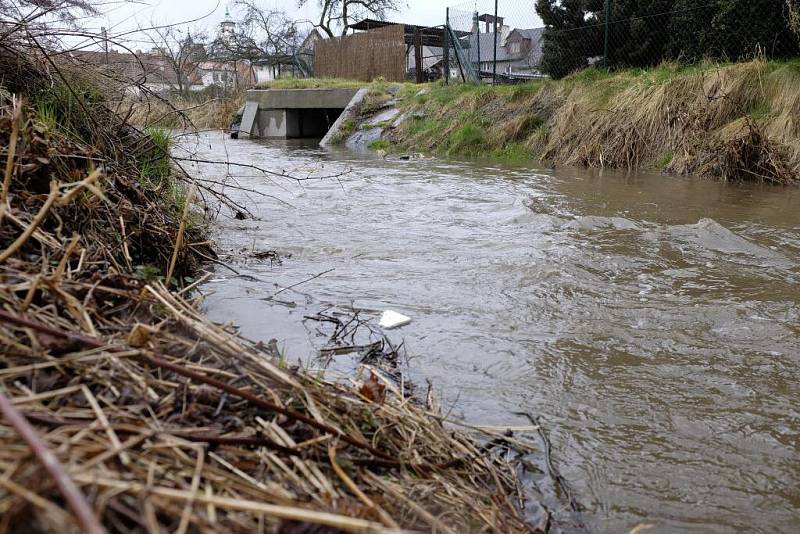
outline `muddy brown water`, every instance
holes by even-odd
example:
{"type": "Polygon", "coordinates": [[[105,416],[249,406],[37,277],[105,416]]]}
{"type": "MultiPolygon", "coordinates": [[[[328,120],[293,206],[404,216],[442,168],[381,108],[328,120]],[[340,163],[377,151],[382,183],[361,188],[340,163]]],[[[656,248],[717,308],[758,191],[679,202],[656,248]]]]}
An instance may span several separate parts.
{"type": "MultiPolygon", "coordinates": [[[[324,309],[355,307],[374,319],[387,308],[409,315],[414,322],[389,336],[405,343],[410,359],[404,371],[412,381],[432,380],[446,409],[470,422],[493,425],[527,425],[523,412],[541,416],[553,443],[553,458],[585,510],[583,517],[593,532],[622,532],[645,522],[658,531],[721,532],[739,531],[792,532],[800,526],[800,190],[756,185],[728,185],[689,178],[566,169],[551,171],[519,166],[422,159],[395,161],[340,151],[325,151],[307,143],[234,141],[214,132],[189,144],[199,157],[236,161],[311,176],[352,169],[342,178],[296,183],[282,179],[269,180],[251,169],[231,167],[229,172],[241,186],[282,199],[288,205],[252,192],[226,189],[232,197],[248,204],[257,219],[236,220],[223,210],[216,235],[223,259],[250,278],[236,277],[222,267],[205,287],[205,309],[212,319],[237,322],[245,336],[266,341],[276,338],[288,357],[312,365],[324,341],[303,318],[324,309]],[[329,273],[268,300],[275,291],[330,269],[329,273]],[[252,257],[250,251],[275,251],[283,257],[282,264],[252,257]]],[[[227,169],[205,165],[193,172],[220,181],[227,169]]]]}

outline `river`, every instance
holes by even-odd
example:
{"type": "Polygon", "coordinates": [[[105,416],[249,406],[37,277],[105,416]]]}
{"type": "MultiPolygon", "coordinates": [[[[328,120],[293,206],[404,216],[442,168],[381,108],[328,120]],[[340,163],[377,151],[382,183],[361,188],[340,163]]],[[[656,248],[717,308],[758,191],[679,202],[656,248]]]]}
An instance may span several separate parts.
{"type": "Polygon", "coordinates": [[[306,177],[349,171],[342,177],[299,182],[267,177],[247,167],[194,166],[197,174],[220,181],[225,173],[250,192],[229,188],[225,192],[249,207],[256,219],[237,220],[223,209],[216,236],[222,259],[247,277],[236,277],[222,267],[204,287],[206,312],[214,320],[237,322],[245,336],[265,342],[275,338],[290,360],[313,364],[323,340],[303,318],[329,308],[356,308],[374,319],[388,308],[410,316],[414,322],[388,335],[398,343],[404,340],[408,361],[404,371],[417,384],[431,379],[446,411],[471,422],[494,425],[529,425],[522,412],[540,416],[551,437],[554,459],[585,511],[583,517],[592,532],[620,532],[643,523],[656,526],[647,532],[675,531],[718,532],[742,531],[791,532],[800,526],[800,190],[752,184],[732,185],[679,177],[574,169],[543,170],[531,167],[420,158],[403,161],[341,151],[325,151],[309,143],[232,140],[211,132],[190,145],[200,158],[246,163],[306,177]],[[276,250],[282,262],[254,258],[252,252],[276,250]],[[270,299],[278,290],[329,270],[333,270],[270,299]]]}

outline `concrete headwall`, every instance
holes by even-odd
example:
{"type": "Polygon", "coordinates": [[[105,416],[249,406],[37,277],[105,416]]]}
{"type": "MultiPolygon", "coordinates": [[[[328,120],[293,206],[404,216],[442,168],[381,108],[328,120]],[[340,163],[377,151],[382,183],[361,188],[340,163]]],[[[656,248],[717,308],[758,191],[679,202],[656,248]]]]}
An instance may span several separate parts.
{"type": "Polygon", "coordinates": [[[344,109],[358,90],[344,88],[342,89],[289,89],[285,90],[269,89],[264,90],[258,89],[247,91],[247,102],[253,101],[258,103],[260,109],[344,109]]]}
{"type": "Polygon", "coordinates": [[[323,137],[348,105],[358,91],[357,89],[312,89],[278,90],[252,90],[247,92],[247,99],[241,125],[240,133],[252,137],[275,138],[323,137]]]}

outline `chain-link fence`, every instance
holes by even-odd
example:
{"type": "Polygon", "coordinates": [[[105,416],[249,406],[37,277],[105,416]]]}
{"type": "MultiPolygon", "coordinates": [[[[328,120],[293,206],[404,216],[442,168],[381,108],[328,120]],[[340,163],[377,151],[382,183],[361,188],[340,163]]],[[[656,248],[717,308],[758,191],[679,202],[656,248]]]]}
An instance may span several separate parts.
{"type": "Polygon", "coordinates": [[[695,62],[707,59],[718,61],[738,61],[760,56],[776,59],[800,56],[800,0],[592,0],[475,0],[446,9],[450,40],[450,77],[466,81],[516,82],[543,77],[559,78],[592,65],[611,68],[651,67],[666,61],[695,62]]]}
{"type": "Polygon", "coordinates": [[[543,76],[539,66],[541,59],[541,42],[544,29],[540,18],[533,8],[533,2],[518,2],[486,0],[475,0],[447,9],[447,25],[450,29],[451,55],[451,76],[465,81],[518,80],[534,79],[543,76]]]}

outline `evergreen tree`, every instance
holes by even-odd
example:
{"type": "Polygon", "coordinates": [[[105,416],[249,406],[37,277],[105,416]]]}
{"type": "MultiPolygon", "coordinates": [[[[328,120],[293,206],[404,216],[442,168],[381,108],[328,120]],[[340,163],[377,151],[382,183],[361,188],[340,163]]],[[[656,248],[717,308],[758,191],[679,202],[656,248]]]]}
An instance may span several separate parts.
{"type": "MultiPolygon", "coordinates": [[[[761,51],[771,58],[800,56],[800,40],[794,28],[800,33],[800,0],[709,0],[702,2],[695,0],[610,0],[608,66],[621,68],[653,66],[665,60],[696,61],[706,58],[735,61],[750,58],[761,51]]],[[[544,37],[542,70],[553,77],[560,78],[602,58],[605,34],[605,0],[537,0],[536,9],[546,26],[544,37]]]]}
{"type": "Polygon", "coordinates": [[[709,40],[709,47],[707,51],[711,56],[735,60],[745,59],[761,52],[772,58],[796,56],[799,52],[796,39],[791,31],[789,8],[785,0],[718,0],[716,12],[711,22],[712,36],[709,40]]]}
{"type": "Polygon", "coordinates": [[[699,5],[696,0],[675,0],[671,20],[667,25],[669,29],[669,36],[665,51],[665,59],[684,61],[698,61],[707,55],[710,44],[709,40],[713,38],[711,23],[716,13],[717,4],[713,2],[699,5]]]}
{"type": "Polygon", "coordinates": [[[769,57],[777,58],[796,56],[800,51],[798,40],[793,35],[791,27],[791,4],[785,0],[717,0],[709,5],[697,6],[695,0],[676,0],[671,23],[670,42],[667,48],[667,57],[674,59],[694,61],[707,57],[712,59],[743,60],[762,52],[769,57]]]}
{"type": "Polygon", "coordinates": [[[614,0],[611,5],[609,33],[609,46],[608,65],[613,67],[650,66],[660,63],[664,58],[670,39],[670,20],[675,0],[614,0]]]}
{"type": "Polygon", "coordinates": [[[543,40],[543,57],[541,67],[543,71],[553,78],[561,78],[588,65],[590,60],[602,53],[598,29],[592,8],[596,6],[598,0],[537,0],[536,10],[545,25],[543,40]]]}

